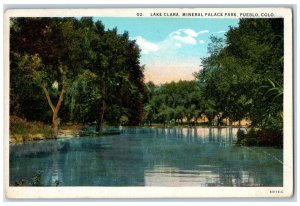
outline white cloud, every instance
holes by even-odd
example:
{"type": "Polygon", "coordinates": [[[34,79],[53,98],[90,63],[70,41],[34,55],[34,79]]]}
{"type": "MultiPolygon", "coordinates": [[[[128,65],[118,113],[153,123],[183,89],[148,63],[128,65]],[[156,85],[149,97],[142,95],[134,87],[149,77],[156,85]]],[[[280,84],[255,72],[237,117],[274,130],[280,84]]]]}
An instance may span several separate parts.
{"type": "Polygon", "coordinates": [[[180,29],[181,31],[189,36],[193,37],[197,37],[198,35],[198,33],[191,29],[180,29]]]}
{"type": "Polygon", "coordinates": [[[201,30],[203,31],[199,31],[198,34],[208,33],[210,31],[208,30],[201,30]]]}
{"type": "Polygon", "coordinates": [[[225,33],[227,31],[222,30],[221,31],[213,32],[215,34],[225,33]]]}
{"type": "Polygon", "coordinates": [[[205,44],[205,41],[203,40],[199,40],[200,45],[201,44],[205,44]]]}
{"type": "Polygon", "coordinates": [[[204,45],[206,40],[206,35],[205,37],[201,36],[209,30],[196,31],[192,29],[179,29],[170,33],[162,40],[158,42],[152,42],[142,36],[137,36],[129,39],[135,39],[137,43],[142,50],[141,60],[140,58],[141,63],[146,65],[145,73],[145,77],[146,81],[154,81],[156,84],[173,81],[171,80],[177,81],[180,79],[190,80],[194,78],[192,74],[194,72],[199,71],[201,49],[204,49],[204,45]]]}
{"type": "Polygon", "coordinates": [[[130,37],[131,40],[136,40],[136,42],[139,46],[141,50],[142,54],[148,54],[156,52],[165,52],[170,53],[170,51],[174,51],[185,45],[196,45],[197,43],[201,44],[205,44],[204,40],[200,40],[198,41],[197,38],[202,34],[210,32],[207,30],[202,30],[198,32],[192,29],[187,28],[189,29],[179,29],[170,33],[163,41],[156,43],[147,40],[142,37],[143,36],[130,37]]]}
{"type": "Polygon", "coordinates": [[[177,40],[182,43],[185,44],[190,44],[195,45],[196,43],[196,39],[190,36],[185,36],[185,37],[178,35],[174,36],[173,35],[173,39],[177,40]]]}
{"type": "Polygon", "coordinates": [[[136,40],[136,42],[139,46],[142,51],[143,54],[148,54],[150,52],[154,52],[158,50],[159,48],[160,47],[156,44],[152,42],[148,41],[141,36],[138,36],[130,38],[130,39],[136,40]]]}
{"type": "Polygon", "coordinates": [[[201,34],[210,32],[208,30],[204,30],[197,32],[195,30],[191,29],[179,29],[175,31],[171,33],[170,32],[169,38],[170,38],[183,44],[188,44],[195,45],[197,42],[196,38],[201,34]]]}
{"type": "Polygon", "coordinates": [[[178,30],[173,32],[170,34],[171,36],[176,34],[177,35],[181,35],[183,33],[187,35],[187,36],[196,37],[200,34],[208,33],[210,31],[206,30],[202,30],[198,32],[197,32],[192,29],[178,29],[178,30]]]}

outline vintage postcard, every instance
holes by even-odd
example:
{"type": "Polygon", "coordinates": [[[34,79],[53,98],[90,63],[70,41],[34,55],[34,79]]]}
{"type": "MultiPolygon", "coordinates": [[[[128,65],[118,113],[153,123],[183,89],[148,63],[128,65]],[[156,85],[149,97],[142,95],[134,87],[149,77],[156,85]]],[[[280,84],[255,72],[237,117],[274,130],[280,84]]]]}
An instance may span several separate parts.
{"type": "Polygon", "coordinates": [[[5,15],[5,154],[5,194],[7,198],[145,198],[284,197],[293,197],[293,67],[292,8],[286,8],[119,8],[109,9],[64,9],[6,10],[5,15]]]}

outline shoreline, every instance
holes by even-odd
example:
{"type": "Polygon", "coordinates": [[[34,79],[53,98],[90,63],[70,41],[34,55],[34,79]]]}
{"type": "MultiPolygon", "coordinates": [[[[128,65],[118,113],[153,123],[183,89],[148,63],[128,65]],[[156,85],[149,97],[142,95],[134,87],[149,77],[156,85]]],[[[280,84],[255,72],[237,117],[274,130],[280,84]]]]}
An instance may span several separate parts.
{"type": "MultiPolygon", "coordinates": [[[[23,134],[10,134],[9,137],[9,144],[21,144],[27,142],[34,142],[51,140],[64,139],[72,138],[77,137],[98,136],[107,135],[114,135],[118,133],[114,132],[109,132],[97,133],[93,131],[88,133],[84,134],[81,129],[81,126],[75,125],[65,125],[59,130],[59,134],[57,138],[50,138],[45,135],[41,133],[23,134]]],[[[103,129],[109,129],[111,128],[121,130],[125,128],[141,128],[148,129],[146,128],[159,129],[185,129],[206,128],[249,128],[249,126],[243,126],[245,125],[239,126],[235,125],[227,126],[217,126],[197,125],[197,126],[179,125],[165,126],[161,125],[154,125],[150,126],[132,126],[110,127],[106,127],[103,129]]]]}

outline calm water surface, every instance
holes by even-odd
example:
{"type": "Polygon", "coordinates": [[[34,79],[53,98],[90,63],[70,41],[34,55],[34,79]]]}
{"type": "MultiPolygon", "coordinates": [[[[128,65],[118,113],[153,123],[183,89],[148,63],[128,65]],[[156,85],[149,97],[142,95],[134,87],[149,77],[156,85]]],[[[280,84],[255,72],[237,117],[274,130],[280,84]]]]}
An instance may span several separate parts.
{"type": "Polygon", "coordinates": [[[10,185],[23,179],[31,180],[38,171],[42,171],[42,184],[46,186],[54,185],[58,181],[60,186],[283,186],[283,167],[282,163],[283,155],[282,149],[262,147],[241,147],[235,145],[237,128],[177,128],[167,129],[133,128],[131,129],[123,129],[121,135],[94,137],[85,137],[36,142],[10,146],[10,185]]]}

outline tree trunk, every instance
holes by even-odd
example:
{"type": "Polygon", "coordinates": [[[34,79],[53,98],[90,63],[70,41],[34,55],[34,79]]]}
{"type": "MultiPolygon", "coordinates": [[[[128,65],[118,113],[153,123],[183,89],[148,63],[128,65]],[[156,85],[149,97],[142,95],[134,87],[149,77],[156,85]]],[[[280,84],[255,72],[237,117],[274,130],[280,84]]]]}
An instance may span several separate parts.
{"type": "Polygon", "coordinates": [[[42,84],[41,86],[45,94],[49,105],[52,111],[52,136],[55,140],[57,138],[58,134],[58,128],[59,124],[58,119],[58,112],[60,108],[64,98],[65,92],[65,88],[63,84],[62,89],[63,90],[61,90],[59,98],[57,103],[55,107],[52,102],[48,91],[45,85],[42,84]]]}
{"type": "Polygon", "coordinates": [[[58,127],[59,125],[57,112],[53,112],[52,123],[52,134],[53,138],[57,138],[58,134],[58,127]]]}
{"type": "Polygon", "coordinates": [[[223,115],[217,115],[217,126],[221,126],[222,120],[223,115]]]}
{"type": "Polygon", "coordinates": [[[197,126],[199,122],[198,121],[200,117],[199,115],[197,118],[196,116],[195,122],[195,126],[197,126]]]}
{"type": "Polygon", "coordinates": [[[101,86],[102,87],[101,92],[101,97],[102,95],[100,102],[100,111],[97,122],[96,128],[96,132],[102,132],[103,125],[104,121],[104,116],[106,109],[106,96],[107,92],[106,88],[103,83],[101,86]]]}
{"type": "Polygon", "coordinates": [[[207,115],[208,124],[209,126],[213,126],[213,118],[211,118],[208,116],[207,115]]]}
{"type": "Polygon", "coordinates": [[[106,109],[106,103],[104,99],[102,99],[101,102],[100,106],[101,104],[100,113],[98,119],[96,128],[96,132],[101,132],[102,130],[103,125],[104,121],[104,116],[106,109]]]}

